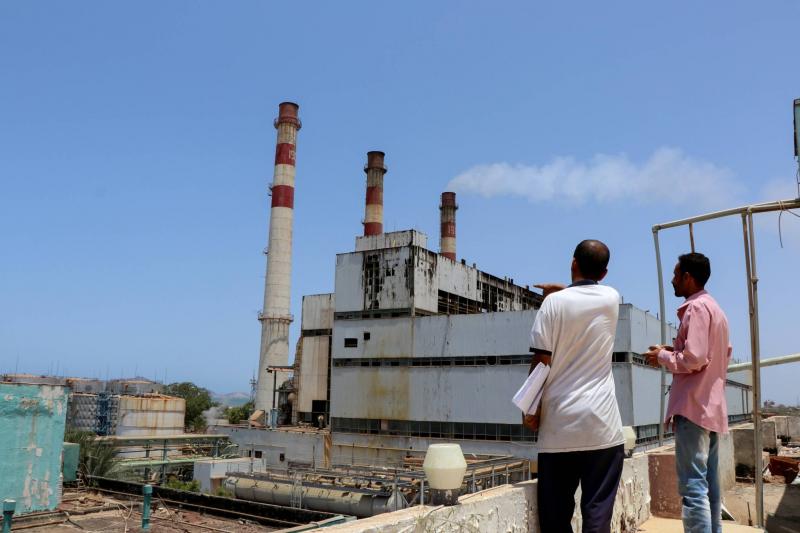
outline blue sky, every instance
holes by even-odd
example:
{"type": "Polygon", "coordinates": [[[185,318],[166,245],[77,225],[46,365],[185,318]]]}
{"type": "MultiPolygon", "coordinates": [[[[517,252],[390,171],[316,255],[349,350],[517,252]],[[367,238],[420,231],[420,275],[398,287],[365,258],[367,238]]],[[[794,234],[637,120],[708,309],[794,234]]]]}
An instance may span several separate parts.
{"type": "MultiPolygon", "coordinates": [[[[567,280],[571,250],[586,237],[605,239],[613,251],[608,282],[639,307],[655,310],[658,304],[650,225],[720,207],[796,196],[791,107],[800,90],[796,57],[799,4],[785,0],[766,3],[738,2],[603,3],[463,2],[224,2],[3,2],[0,6],[0,226],[3,236],[0,269],[0,371],[58,372],[99,377],[139,374],[169,381],[191,380],[219,392],[246,389],[257,362],[268,209],[266,188],[272,177],[277,103],[298,101],[304,126],[298,137],[292,313],[299,318],[301,295],[333,291],[334,254],[352,250],[363,214],[365,152],[375,149],[386,151],[385,229],[418,228],[437,246],[439,193],[451,186],[459,192],[458,254],[487,271],[525,283],[567,280]]],[[[778,243],[777,216],[766,215],[757,226],[764,357],[796,352],[800,289],[795,281],[800,253],[800,218],[782,216],[783,249],[778,243]]],[[[697,248],[711,256],[714,273],[709,287],[729,313],[736,356],[749,359],[745,281],[739,220],[709,223],[696,229],[697,248]]],[[[800,366],[765,369],[765,399],[797,403],[800,366]]],[[[685,229],[664,234],[665,270],[689,245],[685,229]]],[[[671,295],[667,306],[672,317],[678,301],[671,295]]]]}

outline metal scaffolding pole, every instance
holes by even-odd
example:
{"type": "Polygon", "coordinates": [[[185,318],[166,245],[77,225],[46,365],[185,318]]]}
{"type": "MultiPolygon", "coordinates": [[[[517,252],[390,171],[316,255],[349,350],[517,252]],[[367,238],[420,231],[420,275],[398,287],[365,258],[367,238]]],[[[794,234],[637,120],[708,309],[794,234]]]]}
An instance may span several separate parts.
{"type": "MultiPolygon", "coordinates": [[[[740,214],[742,220],[749,312],[751,351],[751,366],[753,385],[754,453],[755,475],[756,525],[760,527],[764,525],[762,462],[761,408],[760,355],[760,344],[758,310],[756,257],[753,218],[753,214],[800,208],[800,198],[762,203],[739,207],[660,224],[653,225],[654,240],[658,273],[661,322],[661,343],[666,344],[666,324],[662,268],[658,232],[662,230],[740,214]]],[[[659,429],[659,443],[663,440],[664,397],[665,379],[662,366],[661,410],[662,425],[659,429]]]]}
{"type": "MultiPolygon", "coordinates": [[[[665,301],[662,266],[658,234],[658,230],[654,228],[653,233],[655,248],[657,268],[659,295],[659,304],[661,324],[661,330],[660,341],[663,346],[667,343],[667,323],[665,319],[665,301]]],[[[660,404],[658,431],[658,440],[659,446],[663,446],[664,433],[666,390],[666,371],[664,367],[660,366],[660,404]]]]}
{"type": "Polygon", "coordinates": [[[759,351],[760,347],[759,334],[757,287],[758,278],[756,270],[754,234],[752,212],[742,213],[742,221],[747,280],[750,323],[750,329],[753,393],[754,450],[754,468],[756,515],[756,525],[760,527],[764,526],[762,459],[761,406],[760,360],[759,351]]]}

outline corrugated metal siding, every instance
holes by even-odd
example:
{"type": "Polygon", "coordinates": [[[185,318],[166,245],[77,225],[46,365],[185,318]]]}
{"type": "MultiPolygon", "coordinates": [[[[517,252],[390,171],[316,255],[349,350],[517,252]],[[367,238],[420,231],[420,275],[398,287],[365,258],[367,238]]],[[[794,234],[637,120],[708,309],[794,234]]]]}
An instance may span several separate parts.
{"type": "MultiPolygon", "coordinates": [[[[661,343],[661,321],[654,316],[630,304],[620,304],[619,319],[614,347],[614,352],[629,352],[642,354],[649,350],[649,346],[661,343]]],[[[677,330],[673,326],[668,325],[667,337],[670,344],[677,334],[677,330]]]]}
{"type": "Polygon", "coordinates": [[[394,248],[412,245],[427,248],[427,235],[423,233],[413,230],[405,230],[407,231],[390,232],[377,235],[361,236],[356,237],[355,251],[363,251],[387,248],[394,248]]]}
{"type": "MultiPolygon", "coordinates": [[[[414,276],[413,281],[414,285],[413,300],[413,307],[418,310],[422,310],[431,313],[438,313],[438,296],[440,272],[438,270],[438,255],[434,252],[417,247],[409,249],[412,251],[411,256],[412,265],[414,270],[414,276]]],[[[466,276],[464,280],[466,283],[466,276]]]]}
{"type": "Polygon", "coordinates": [[[438,261],[438,289],[476,301],[481,299],[477,289],[478,273],[476,269],[458,262],[450,261],[438,261]]]}
{"type": "MultiPolygon", "coordinates": [[[[639,426],[659,423],[660,409],[660,369],[639,365],[630,365],[632,376],[632,407],[634,415],[632,426],[639,426]]],[[[671,384],[671,375],[667,374],[667,385],[671,384]]]]}
{"type": "Polygon", "coordinates": [[[445,357],[528,354],[530,345],[529,335],[537,310],[515,312],[460,315],[441,315],[415,318],[405,317],[379,319],[335,321],[334,333],[333,358],[384,358],[407,357],[445,357]],[[358,338],[358,347],[344,348],[344,338],[358,338]],[[370,340],[362,340],[365,332],[369,332],[370,340]]]}
{"type": "Polygon", "coordinates": [[[185,412],[185,400],[181,398],[167,397],[147,397],[121,396],[119,402],[119,415],[116,434],[121,436],[148,435],[170,435],[183,433],[185,412]]]}
{"type": "Polygon", "coordinates": [[[471,421],[513,424],[520,424],[520,414],[511,402],[511,396],[527,376],[527,367],[523,365],[490,367],[425,368],[405,367],[395,369],[369,368],[338,368],[333,377],[331,391],[335,417],[398,420],[425,420],[467,422],[471,421]]]}
{"type": "Polygon", "coordinates": [[[317,400],[327,400],[328,359],[330,336],[308,336],[303,338],[301,365],[299,370],[300,378],[300,384],[297,396],[296,410],[302,412],[312,412],[312,401],[317,400]]]}
{"type": "MultiPolygon", "coordinates": [[[[388,366],[375,367],[333,366],[331,373],[331,416],[344,418],[483,422],[490,423],[517,423],[518,413],[511,407],[510,397],[527,375],[527,365],[485,365],[472,367],[440,367],[388,366]]],[[[347,359],[452,358],[456,357],[529,355],[529,334],[537,310],[515,312],[335,321],[332,352],[334,361],[347,359]],[[357,347],[345,347],[345,338],[356,339],[357,347]],[[369,340],[364,340],[364,333],[369,333],[369,340]]],[[[658,369],[636,364],[618,363],[613,365],[617,398],[624,424],[639,426],[659,423],[660,373],[658,369]]],[[[620,321],[618,336],[631,338],[630,328],[644,327],[645,321],[659,323],[654,317],[645,317],[645,312],[625,305],[621,312],[635,319],[620,321]]],[[[741,388],[729,384],[730,414],[742,412],[741,388]]],[[[660,335],[659,331],[648,326],[648,333],[634,332],[634,347],[641,349],[641,343],[657,342],[646,335],[660,335]]]]}
{"type": "Polygon", "coordinates": [[[303,297],[302,304],[301,330],[332,330],[335,305],[334,293],[327,294],[309,295],[303,297]]]}
{"type": "Polygon", "coordinates": [[[336,312],[349,312],[360,311],[364,308],[363,293],[363,282],[362,278],[363,264],[363,254],[359,253],[337,254],[335,277],[335,285],[336,289],[335,308],[336,312]]]}

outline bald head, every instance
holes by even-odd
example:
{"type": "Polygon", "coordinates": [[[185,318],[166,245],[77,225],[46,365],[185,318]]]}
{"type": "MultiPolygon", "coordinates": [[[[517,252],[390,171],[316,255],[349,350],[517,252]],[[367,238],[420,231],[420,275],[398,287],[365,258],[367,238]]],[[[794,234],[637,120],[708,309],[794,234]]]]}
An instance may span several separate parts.
{"type": "Polygon", "coordinates": [[[577,267],[583,277],[590,280],[599,281],[605,276],[610,258],[610,252],[607,246],[601,241],[591,239],[580,242],[575,249],[573,256],[577,267]]]}

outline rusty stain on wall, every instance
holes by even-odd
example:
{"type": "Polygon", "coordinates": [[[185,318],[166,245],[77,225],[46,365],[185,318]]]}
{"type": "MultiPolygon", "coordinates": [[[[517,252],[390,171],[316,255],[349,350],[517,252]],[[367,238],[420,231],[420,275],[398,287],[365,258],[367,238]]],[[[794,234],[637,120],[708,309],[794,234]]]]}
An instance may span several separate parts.
{"type": "Polygon", "coordinates": [[[17,499],[17,513],[22,514],[38,511],[53,510],[58,505],[59,483],[68,392],[65,387],[56,385],[8,383],[0,383],[0,463],[0,497],[17,499]]]}

